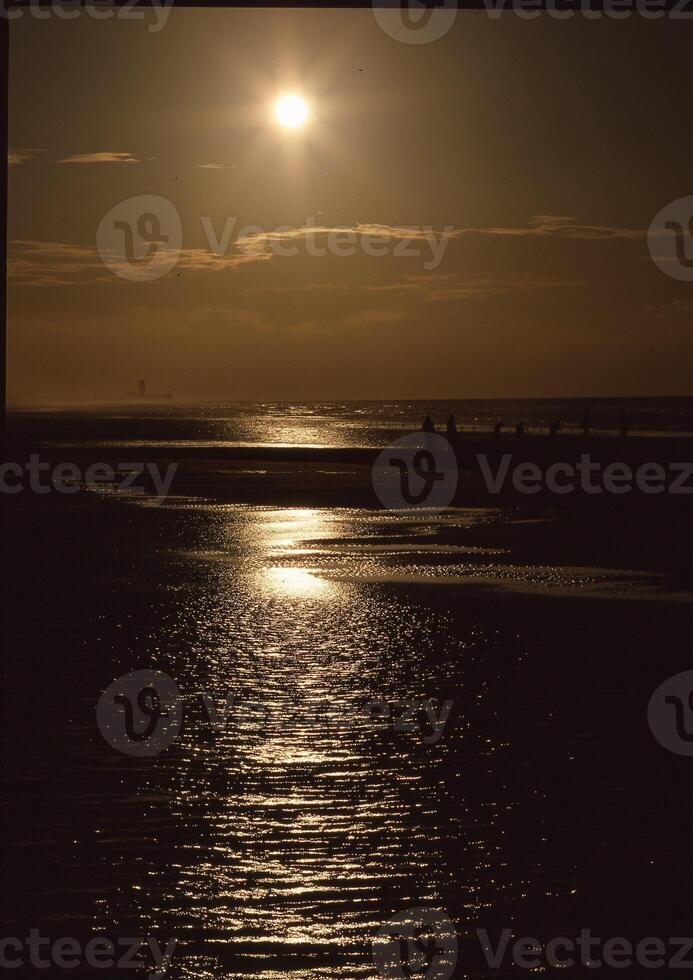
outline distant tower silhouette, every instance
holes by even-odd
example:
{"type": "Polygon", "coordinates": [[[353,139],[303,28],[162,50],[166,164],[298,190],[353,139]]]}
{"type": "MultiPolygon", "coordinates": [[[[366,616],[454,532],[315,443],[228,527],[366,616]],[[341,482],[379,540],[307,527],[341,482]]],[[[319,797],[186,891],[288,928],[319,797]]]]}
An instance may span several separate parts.
{"type": "Polygon", "coordinates": [[[138,380],[138,397],[142,398],[146,398],[146,380],[138,380]]]}

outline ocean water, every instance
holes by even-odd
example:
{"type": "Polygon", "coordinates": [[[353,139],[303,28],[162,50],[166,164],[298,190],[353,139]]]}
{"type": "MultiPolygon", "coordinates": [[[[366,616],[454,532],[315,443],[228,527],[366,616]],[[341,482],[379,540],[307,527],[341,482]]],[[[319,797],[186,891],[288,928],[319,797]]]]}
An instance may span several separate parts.
{"type": "MultiPolygon", "coordinates": [[[[79,409],[68,408],[16,413],[10,417],[9,433],[54,444],[157,446],[223,447],[276,445],[282,446],[382,447],[399,435],[420,428],[423,417],[428,413],[440,429],[451,412],[465,431],[487,433],[500,416],[509,428],[524,419],[529,432],[546,432],[552,419],[562,420],[565,432],[577,431],[586,400],[575,399],[534,399],[526,400],[379,401],[242,403],[196,406],[163,405],[136,401],[118,406],[97,405],[79,409]]],[[[637,399],[589,399],[595,432],[616,432],[620,409],[626,407],[634,433],[693,436],[693,398],[641,398],[637,399]]]]}
{"type": "MultiPolygon", "coordinates": [[[[17,499],[3,538],[11,560],[3,701],[5,732],[4,829],[5,935],[134,936],[178,939],[169,974],[175,980],[293,980],[378,978],[371,954],[373,937],[390,918],[421,906],[445,910],[460,938],[455,977],[488,976],[474,930],[512,928],[517,936],[577,936],[584,927],[601,936],[685,936],[690,928],[690,760],[665,753],[648,732],[644,714],[649,695],[663,678],[690,665],[688,646],[679,642],[690,624],[690,605],[642,598],[636,576],[568,564],[533,562],[509,539],[483,544],[502,516],[490,510],[464,510],[413,520],[350,508],[285,508],[175,499],[163,503],[90,497],[17,499]],[[123,755],[107,743],[96,722],[96,703],[114,678],[141,669],[163,671],[179,685],[184,705],[182,732],[157,757],[123,755]],[[450,712],[438,736],[420,705],[450,712]],[[209,723],[208,703],[220,710],[231,693],[231,709],[218,728],[209,723]]],[[[535,539],[535,526],[515,516],[515,529],[535,539]]],[[[494,976],[515,976],[518,970],[505,960],[494,976]]]]}

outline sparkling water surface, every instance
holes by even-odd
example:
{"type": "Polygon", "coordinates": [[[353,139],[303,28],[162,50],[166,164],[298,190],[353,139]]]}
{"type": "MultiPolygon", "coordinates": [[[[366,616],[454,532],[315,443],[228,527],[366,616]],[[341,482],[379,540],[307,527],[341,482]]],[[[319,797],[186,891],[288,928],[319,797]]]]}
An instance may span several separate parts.
{"type": "Polygon", "coordinates": [[[686,885],[676,841],[689,831],[686,813],[679,808],[666,839],[655,833],[642,785],[657,786],[657,808],[672,786],[642,721],[642,696],[659,672],[642,653],[675,634],[684,620],[675,603],[656,622],[638,598],[669,601],[656,575],[616,569],[537,564],[499,544],[484,545],[484,531],[511,517],[490,509],[462,509],[415,517],[352,509],[251,506],[172,498],[165,502],[92,499],[91,504],[31,505],[14,542],[28,572],[16,576],[11,623],[14,640],[9,664],[10,724],[18,745],[9,796],[19,831],[9,870],[17,885],[10,919],[108,935],[148,935],[179,939],[171,977],[374,978],[370,942],[387,919],[417,905],[444,908],[462,936],[478,928],[556,929],[556,935],[626,917],[631,929],[648,919],[652,894],[686,885]],[[184,695],[184,728],[174,743],[153,760],[123,756],[107,745],[96,727],[95,702],[114,677],[143,668],[165,671],[184,695]]]}

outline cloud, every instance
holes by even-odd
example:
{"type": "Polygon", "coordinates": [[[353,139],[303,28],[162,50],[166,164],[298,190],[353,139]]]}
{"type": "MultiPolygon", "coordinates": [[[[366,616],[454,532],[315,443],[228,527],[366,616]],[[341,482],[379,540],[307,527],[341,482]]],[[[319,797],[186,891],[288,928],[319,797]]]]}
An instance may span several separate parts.
{"type": "Polygon", "coordinates": [[[233,270],[250,263],[269,261],[272,257],[272,253],[259,250],[253,253],[243,254],[234,253],[225,255],[218,255],[206,249],[182,249],[176,267],[196,272],[233,270]]]}
{"type": "MultiPolygon", "coordinates": [[[[119,260],[123,268],[128,268],[127,259],[116,256],[109,269],[105,266],[99,253],[95,247],[56,242],[46,242],[34,240],[12,240],[9,244],[8,279],[12,285],[46,286],[72,286],[117,281],[111,270],[118,267],[119,260]]],[[[249,263],[268,260],[272,257],[271,253],[216,255],[206,249],[183,249],[178,253],[176,269],[195,273],[233,270],[249,263]]],[[[152,261],[166,263],[169,255],[166,248],[161,248],[154,256],[152,261]]]]}
{"type": "Polygon", "coordinates": [[[386,283],[379,283],[361,286],[367,292],[396,292],[425,293],[433,289],[440,289],[443,283],[449,283],[457,281],[458,277],[453,274],[438,275],[434,274],[422,274],[418,275],[405,275],[401,279],[386,283]]]}
{"type": "Polygon", "coordinates": [[[237,164],[227,165],[229,166],[216,163],[205,163],[196,165],[196,169],[219,170],[224,170],[235,169],[239,168],[237,164]]]}
{"type": "Polygon", "coordinates": [[[522,273],[470,278],[449,283],[443,286],[430,285],[426,297],[430,301],[435,302],[468,299],[484,299],[494,296],[501,296],[536,290],[570,287],[582,284],[580,280],[522,273]]]}
{"type": "Polygon", "coordinates": [[[531,218],[525,226],[511,227],[469,227],[459,228],[449,225],[440,230],[427,226],[397,226],[374,223],[358,223],[351,226],[330,226],[309,225],[292,229],[264,232],[238,240],[236,244],[245,252],[258,254],[278,243],[340,235],[429,243],[433,240],[443,242],[459,240],[468,235],[520,237],[544,237],[571,240],[640,240],[646,237],[646,231],[642,230],[581,223],[570,217],[539,215],[531,218]]]}
{"type": "Polygon", "coordinates": [[[122,152],[107,151],[82,154],[75,155],[59,160],[58,163],[63,164],[75,163],[80,164],[107,163],[137,163],[142,162],[135,158],[128,152],[122,152]]]}
{"type": "Polygon", "coordinates": [[[529,273],[520,273],[491,276],[464,277],[456,274],[434,274],[406,275],[392,282],[369,283],[359,283],[331,281],[311,283],[279,288],[254,288],[248,292],[345,291],[390,294],[417,294],[423,300],[433,302],[466,299],[479,299],[539,289],[568,287],[582,284],[580,280],[536,275],[529,273]]]}
{"type": "Polygon", "coordinates": [[[543,237],[567,239],[596,240],[622,239],[631,240],[644,239],[648,233],[644,230],[583,223],[572,217],[544,215],[532,216],[524,226],[471,226],[455,228],[451,224],[440,230],[427,226],[398,226],[376,223],[357,223],[352,226],[337,227],[311,226],[295,229],[291,232],[278,232],[266,234],[265,239],[307,236],[313,234],[321,236],[341,232],[352,232],[356,235],[415,241],[428,241],[433,236],[440,240],[458,240],[468,235],[478,235],[520,237],[543,237]]]}
{"type": "MultiPolygon", "coordinates": [[[[503,235],[516,238],[543,237],[577,240],[639,240],[645,237],[645,231],[592,224],[579,223],[575,218],[537,215],[521,227],[455,228],[450,225],[439,231],[432,228],[359,223],[352,226],[332,226],[308,224],[298,228],[283,228],[246,235],[217,248],[189,248],[180,250],[176,268],[190,273],[236,271],[243,266],[271,260],[282,255],[281,246],[305,244],[310,255],[309,243],[323,242],[329,236],[342,236],[342,244],[356,244],[359,238],[384,239],[419,242],[423,248],[472,235],[503,235]]],[[[330,284],[315,283],[286,289],[359,289],[370,292],[419,293],[424,299],[434,302],[479,298],[525,291],[576,285],[576,280],[526,274],[510,274],[470,278],[429,274],[409,275],[390,283],[330,284]]],[[[16,250],[10,266],[10,276],[15,284],[30,283],[36,285],[101,281],[109,277],[95,249],[66,244],[34,241],[26,242],[11,242],[16,250]]],[[[129,154],[101,153],[69,158],[67,162],[135,162],[129,154]]],[[[168,259],[163,248],[153,261],[168,259]]]]}
{"type": "Polygon", "coordinates": [[[381,325],[385,326],[401,322],[410,318],[411,314],[411,310],[395,310],[387,309],[374,308],[370,309],[365,309],[342,318],[341,323],[346,326],[352,326],[357,327],[364,326],[369,327],[375,325],[381,325]]]}
{"type": "Polygon", "coordinates": [[[34,159],[36,156],[48,152],[43,149],[33,149],[28,148],[8,151],[8,164],[11,166],[16,166],[34,159]]]}
{"type": "Polygon", "coordinates": [[[525,226],[511,227],[470,227],[456,230],[453,237],[458,238],[468,234],[520,237],[541,237],[590,240],[636,240],[645,239],[647,232],[643,230],[582,223],[573,217],[545,215],[537,215],[530,218],[525,226]]]}
{"type": "Polygon", "coordinates": [[[8,279],[11,284],[36,286],[45,285],[83,285],[104,279],[107,272],[94,248],[54,242],[11,240],[9,244],[8,279]]]}

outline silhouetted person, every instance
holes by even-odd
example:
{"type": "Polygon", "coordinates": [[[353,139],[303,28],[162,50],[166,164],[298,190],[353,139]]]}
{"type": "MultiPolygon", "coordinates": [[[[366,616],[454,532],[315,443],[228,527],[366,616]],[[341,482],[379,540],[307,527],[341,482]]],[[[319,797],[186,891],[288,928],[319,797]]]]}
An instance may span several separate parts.
{"type": "Polygon", "coordinates": [[[493,427],[493,433],[495,438],[499,439],[502,429],[505,423],[501,418],[498,418],[493,427]]]}
{"type": "Polygon", "coordinates": [[[526,429],[525,428],[525,424],[523,420],[520,420],[517,424],[515,428],[515,435],[519,438],[524,437],[526,429]]]}
{"type": "Polygon", "coordinates": [[[551,421],[549,428],[549,433],[550,437],[555,438],[558,434],[562,427],[562,423],[559,419],[555,419],[551,421]]]}
{"type": "Polygon", "coordinates": [[[585,407],[585,408],[581,416],[580,421],[582,428],[584,436],[589,436],[591,427],[591,410],[589,405],[585,407]]]}
{"type": "Polygon", "coordinates": [[[454,414],[450,414],[446,423],[446,432],[448,440],[453,444],[457,443],[459,435],[454,414]]]}
{"type": "Polygon", "coordinates": [[[435,433],[436,430],[433,422],[429,415],[426,415],[423,422],[422,427],[422,431],[428,433],[435,433]]]}
{"type": "Polygon", "coordinates": [[[630,427],[630,418],[625,408],[622,408],[619,415],[619,433],[622,438],[625,438],[628,434],[630,427]]]}

